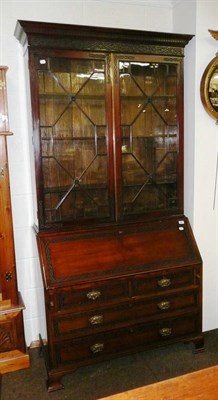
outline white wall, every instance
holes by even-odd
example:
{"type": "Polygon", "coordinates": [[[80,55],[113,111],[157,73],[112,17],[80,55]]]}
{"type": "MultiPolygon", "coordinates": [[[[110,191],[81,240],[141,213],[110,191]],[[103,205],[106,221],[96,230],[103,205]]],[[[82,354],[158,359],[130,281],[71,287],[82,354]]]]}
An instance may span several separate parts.
{"type": "Polygon", "coordinates": [[[191,32],[194,36],[191,40],[188,46],[185,47],[184,72],[184,144],[185,148],[184,161],[184,179],[185,205],[184,203],[185,212],[189,218],[193,227],[194,201],[193,202],[194,194],[194,165],[195,143],[195,102],[196,80],[195,76],[196,70],[196,35],[195,37],[196,29],[196,0],[188,0],[188,13],[187,10],[187,1],[184,0],[176,5],[173,10],[173,22],[174,30],[180,33],[191,32]]]}
{"type": "Polygon", "coordinates": [[[46,338],[46,331],[42,282],[39,271],[38,258],[34,235],[32,228],[33,219],[33,192],[31,182],[31,155],[29,149],[29,145],[31,138],[31,126],[29,94],[29,88],[26,84],[23,56],[23,50],[13,35],[17,19],[21,19],[89,25],[93,25],[159,31],[175,31],[187,33],[195,33],[195,26],[200,35],[200,40],[197,36],[187,47],[186,72],[190,71],[190,77],[186,79],[187,90],[185,107],[187,114],[185,127],[186,131],[186,145],[189,158],[186,158],[188,171],[186,167],[186,211],[193,225],[205,264],[205,278],[204,295],[205,299],[204,330],[217,328],[216,310],[212,311],[217,303],[217,255],[216,251],[217,233],[215,229],[215,210],[210,209],[214,190],[213,184],[214,176],[215,149],[217,137],[214,123],[205,113],[199,100],[199,80],[204,68],[215,52],[213,40],[207,35],[208,21],[212,21],[210,28],[217,29],[217,17],[214,12],[218,0],[208,1],[195,0],[199,3],[207,5],[207,14],[204,18],[204,10],[203,5],[196,7],[195,1],[182,1],[174,0],[175,5],[173,9],[169,7],[170,1],[123,0],[83,0],[61,1],[50,0],[40,1],[0,0],[0,65],[7,65],[9,69],[7,75],[8,97],[10,128],[14,135],[8,139],[8,144],[15,244],[19,288],[22,293],[26,307],[24,314],[25,330],[27,345],[38,339],[39,332],[46,338]],[[204,57],[201,57],[201,39],[203,35],[204,41],[204,57]],[[200,22],[192,24],[197,15],[200,22]],[[187,11],[191,3],[192,14],[187,11]],[[205,180],[207,185],[207,190],[205,190],[205,180]]]}
{"type": "Polygon", "coordinates": [[[210,329],[218,325],[218,186],[216,182],[216,175],[218,148],[218,126],[215,121],[207,114],[202,106],[199,94],[199,87],[201,78],[204,71],[209,62],[214,58],[218,50],[218,42],[214,40],[208,32],[208,28],[218,30],[218,0],[214,1],[198,1],[197,10],[196,37],[196,56],[195,115],[195,148],[194,195],[194,229],[201,251],[204,262],[204,327],[210,329]]]}
{"type": "Polygon", "coordinates": [[[204,267],[203,282],[203,326],[204,330],[215,329],[218,325],[218,204],[218,189],[215,185],[217,163],[218,141],[218,125],[204,110],[200,97],[200,88],[201,78],[206,67],[215,56],[218,50],[218,44],[209,33],[208,29],[218,30],[218,0],[185,0],[174,8],[174,30],[176,26],[178,31],[184,33],[186,29],[194,27],[195,37],[186,49],[185,66],[185,213],[190,219],[203,260],[204,267]],[[187,13],[187,4],[189,9],[187,13]]]}

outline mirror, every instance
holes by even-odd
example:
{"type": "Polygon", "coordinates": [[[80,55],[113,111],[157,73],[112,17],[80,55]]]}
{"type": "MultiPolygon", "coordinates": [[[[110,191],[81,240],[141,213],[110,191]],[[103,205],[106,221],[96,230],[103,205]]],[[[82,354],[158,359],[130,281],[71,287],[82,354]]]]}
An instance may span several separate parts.
{"type": "Polygon", "coordinates": [[[202,77],[201,81],[201,85],[200,89],[201,97],[202,102],[205,109],[209,114],[211,116],[216,119],[216,120],[218,124],[218,56],[216,56],[208,65],[205,70],[202,77]]]}

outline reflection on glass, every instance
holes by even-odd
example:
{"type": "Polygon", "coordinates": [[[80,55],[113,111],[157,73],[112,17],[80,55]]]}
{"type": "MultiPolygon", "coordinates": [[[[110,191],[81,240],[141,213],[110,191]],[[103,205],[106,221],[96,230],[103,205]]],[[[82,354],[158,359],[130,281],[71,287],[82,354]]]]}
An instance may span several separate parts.
{"type": "Polygon", "coordinates": [[[39,60],[39,69],[38,74],[40,105],[40,124],[42,164],[44,185],[45,189],[44,196],[45,210],[44,210],[46,222],[53,222],[84,218],[108,217],[109,213],[107,163],[106,121],[105,102],[105,66],[103,60],[48,58],[39,60]]]}
{"type": "Polygon", "coordinates": [[[141,62],[127,62],[121,61],[119,65],[120,75],[121,128],[122,136],[122,172],[123,194],[123,214],[136,214],[154,210],[177,208],[177,168],[178,146],[177,89],[177,65],[173,64],[141,62]]]}

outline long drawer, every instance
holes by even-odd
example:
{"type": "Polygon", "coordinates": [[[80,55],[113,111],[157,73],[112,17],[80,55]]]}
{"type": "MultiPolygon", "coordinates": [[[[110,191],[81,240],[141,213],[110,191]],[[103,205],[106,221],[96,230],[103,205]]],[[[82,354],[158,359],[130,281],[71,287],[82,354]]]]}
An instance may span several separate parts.
{"type": "Polygon", "coordinates": [[[89,334],[127,324],[133,324],[141,320],[150,320],[166,318],[173,315],[181,315],[188,311],[197,310],[198,304],[198,293],[196,289],[194,290],[187,290],[176,294],[163,295],[155,298],[138,301],[125,302],[112,307],[100,308],[96,310],[90,310],[77,313],[72,313],[62,316],[58,314],[51,316],[51,321],[53,337],[57,339],[62,339],[71,336],[76,336],[89,334]]]}
{"type": "Polygon", "coordinates": [[[133,326],[129,328],[117,330],[76,339],[54,343],[49,346],[52,365],[52,368],[57,368],[60,366],[69,365],[75,363],[85,363],[103,359],[114,354],[121,354],[119,355],[130,353],[134,347],[134,351],[169,342],[168,343],[184,338],[189,335],[195,334],[198,332],[199,316],[195,315],[191,315],[182,318],[168,319],[162,321],[158,321],[150,324],[139,325],[133,326]]]}

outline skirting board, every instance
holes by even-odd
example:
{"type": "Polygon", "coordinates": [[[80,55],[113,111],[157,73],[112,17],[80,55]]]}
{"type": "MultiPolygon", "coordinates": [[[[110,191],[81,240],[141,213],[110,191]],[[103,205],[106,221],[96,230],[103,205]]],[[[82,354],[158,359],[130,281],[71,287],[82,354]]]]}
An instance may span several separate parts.
{"type": "MultiPolygon", "coordinates": [[[[41,340],[35,340],[37,341],[32,341],[29,347],[31,349],[41,347],[42,343],[41,340]]],[[[43,345],[47,345],[47,341],[46,339],[42,339],[43,343],[43,345]]]]}

